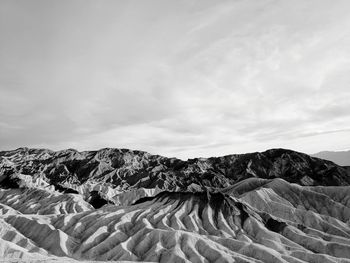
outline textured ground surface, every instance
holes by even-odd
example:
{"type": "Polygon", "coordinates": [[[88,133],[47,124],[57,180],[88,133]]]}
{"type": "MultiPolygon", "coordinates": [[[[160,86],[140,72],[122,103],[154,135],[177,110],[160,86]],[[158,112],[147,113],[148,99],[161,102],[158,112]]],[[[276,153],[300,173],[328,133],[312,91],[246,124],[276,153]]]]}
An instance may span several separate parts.
{"type": "Polygon", "coordinates": [[[80,153],[72,150],[59,152],[44,150],[19,149],[15,151],[0,153],[0,262],[74,262],[78,260],[91,261],[201,262],[350,262],[350,195],[349,176],[343,167],[299,153],[280,149],[260,153],[184,161],[125,150],[106,149],[101,151],[80,153]]]}

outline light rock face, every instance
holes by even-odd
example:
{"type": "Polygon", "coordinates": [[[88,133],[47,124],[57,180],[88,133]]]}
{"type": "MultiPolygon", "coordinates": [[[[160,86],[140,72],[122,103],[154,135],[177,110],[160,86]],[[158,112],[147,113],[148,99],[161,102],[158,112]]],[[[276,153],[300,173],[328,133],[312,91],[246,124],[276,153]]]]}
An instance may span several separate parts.
{"type": "Polygon", "coordinates": [[[19,149],[14,151],[0,153],[0,261],[11,262],[27,261],[52,262],[102,261],[191,262],[350,262],[350,195],[349,176],[343,168],[332,163],[287,150],[272,150],[262,153],[183,161],[127,150],[107,149],[95,152],[79,152],[72,150],[57,152],[46,150],[19,149]]]}

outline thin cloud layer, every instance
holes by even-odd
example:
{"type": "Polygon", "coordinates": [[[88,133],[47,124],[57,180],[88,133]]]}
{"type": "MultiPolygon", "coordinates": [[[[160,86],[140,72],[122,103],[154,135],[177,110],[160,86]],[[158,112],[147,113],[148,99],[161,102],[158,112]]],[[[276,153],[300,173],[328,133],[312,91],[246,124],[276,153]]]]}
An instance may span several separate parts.
{"type": "Polygon", "coordinates": [[[263,150],[274,147],[292,148],[310,153],[319,151],[345,149],[350,138],[350,56],[350,2],[338,1],[336,5],[331,1],[129,1],[61,1],[49,2],[41,0],[25,1],[4,0],[0,4],[0,120],[0,148],[8,149],[24,146],[58,149],[75,147],[81,150],[106,147],[120,147],[146,150],[155,153],[183,158],[263,150]]]}

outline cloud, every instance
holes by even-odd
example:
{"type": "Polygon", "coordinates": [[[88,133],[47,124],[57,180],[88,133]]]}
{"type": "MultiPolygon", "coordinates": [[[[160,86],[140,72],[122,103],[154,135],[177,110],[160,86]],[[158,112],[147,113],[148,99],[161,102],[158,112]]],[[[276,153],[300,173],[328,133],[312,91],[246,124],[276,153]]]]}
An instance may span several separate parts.
{"type": "Polygon", "coordinates": [[[134,0],[127,3],[111,1],[86,1],[83,5],[78,1],[59,1],[52,6],[41,0],[34,0],[30,5],[22,1],[1,1],[0,6],[0,34],[5,38],[0,44],[0,143],[4,149],[25,146],[38,146],[56,149],[76,147],[80,149],[110,147],[120,147],[147,150],[156,153],[181,157],[206,156],[261,150],[273,147],[288,147],[309,152],[341,149],[349,138],[349,110],[350,92],[348,87],[350,73],[349,2],[340,0],[337,6],[328,1],[295,1],[291,2],[265,1],[254,3],[247,1],[148,1],[144,4],[134,0]]]}

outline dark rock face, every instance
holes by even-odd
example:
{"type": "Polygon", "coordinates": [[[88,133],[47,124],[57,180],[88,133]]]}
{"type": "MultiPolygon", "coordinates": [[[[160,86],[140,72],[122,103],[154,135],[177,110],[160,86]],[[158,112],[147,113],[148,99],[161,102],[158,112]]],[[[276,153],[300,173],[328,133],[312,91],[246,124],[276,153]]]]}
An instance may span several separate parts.
{"type": "Polygon", "coordinates": [[[90,192],[90,195],[87,200],[95,209],[101,208],[103,206],[107,204],[113,204],[113,203],[103,198],[98,191],[94,191],[90,192]]]}
{"type": "Polygon", "coordinates": [[[80,152],[70,149],[56,152],[44,149],[36,149],[20,148],[16,150],[0,152],[0,176],[5,177],[18,173],[34,176],[40,176],[51,185],[61,185],[65,183],[76,185],[91,181],[104,183],[106,185],[123,187],[124,189],[133,188],[152,188],[157,187],[168,190],[180,189],[185,190],[192,184],[205,188],[223,188],[248,178],[255,177],[268,179],[279,178],[302,185],[350,185],[350,177],[346,169],[331,162],[309,156],[305,154],[285,149],[273,149],[262,152],[243,154],[236,154],[220,157],[190,159],[185,161],[174,158],[168,158],[143,152],[124,149],[102,149],[98,151],[90,151],[80,152]]]}
{"type": "Polygon", "coordinates": [[[281,233],[284,229],[284,228],[288,226],[285,222],[281,222],[272,218],[271,216],[265,216],[268,218],[265,221],[265,226],[270,230],[277,233],[281,233]]]}
{"type": "Polygon", "coordinates": [[[13,188],[11,189],[19,188],[20,184],[20,180],[16,177],[11,175],[7,176],[4,176],[2,180],[0,182],[0,187],[4,189],[6,189],[13,188]]]}
{"type": "Polygon", "coordinates": [[[68,193],[79,194],[79,192],[73,189],[66,187],[63,186],[59,184],[57,184],[54,186],[56,191],[58,191],[62,193],[68,193]]]}

